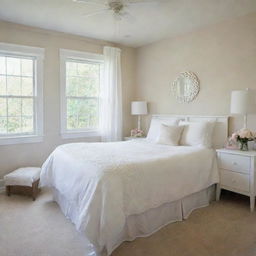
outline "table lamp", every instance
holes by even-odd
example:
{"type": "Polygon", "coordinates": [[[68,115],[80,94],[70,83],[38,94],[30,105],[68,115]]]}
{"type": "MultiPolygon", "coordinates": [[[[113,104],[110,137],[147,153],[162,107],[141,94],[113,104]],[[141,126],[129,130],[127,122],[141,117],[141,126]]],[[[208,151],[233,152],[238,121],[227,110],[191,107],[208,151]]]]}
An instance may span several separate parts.
{"type": "Polygon", "coordinates": [[[253,90],[249,90],[248,88],[245,90],[238,90],[232,91],[231,96],[231,106],[230,110],[231,114],[236,114],[245,116],[244,117],[244,127],[246,130],[247,126],[247,115],[250,114],[256,113],[256,106],[255,93],[253,90]]]}
{"type": "Polygon", "coordinates": [[[138,115],[138,130],[141,130],[141,115],[146,115],[148,113],[147,108],[147,102],[145,101],[133,101],[131,104],[131,114],[134,115],[138,115]]]}

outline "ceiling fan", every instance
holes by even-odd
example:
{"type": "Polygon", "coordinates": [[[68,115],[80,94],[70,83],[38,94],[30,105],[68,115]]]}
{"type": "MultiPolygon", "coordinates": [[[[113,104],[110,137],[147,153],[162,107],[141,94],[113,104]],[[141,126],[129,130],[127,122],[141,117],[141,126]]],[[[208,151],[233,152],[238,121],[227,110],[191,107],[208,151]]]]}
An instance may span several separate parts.
{"type": "Polygon", "coordinates": [[[129,6],[141,5],[156,4],[160,1],[158,0],[106,0],[102,1],[98,0],[73,0],[74,2],[86,4],[89,4],[101,6],[103,7],[97,11],[85,14],[86,15],[83,16],[88,17],[100,14],[106,12],[112,12],[112,15],[113,13],[115,19],[120,20],[124,17],[130,15],[126,10],[129,6]]]}

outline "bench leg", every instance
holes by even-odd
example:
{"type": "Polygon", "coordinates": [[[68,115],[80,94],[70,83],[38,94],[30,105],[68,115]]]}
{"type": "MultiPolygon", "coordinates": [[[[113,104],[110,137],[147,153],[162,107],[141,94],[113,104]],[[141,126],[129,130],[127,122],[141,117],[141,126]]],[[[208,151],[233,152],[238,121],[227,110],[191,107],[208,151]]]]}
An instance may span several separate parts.
{"type": "Polygon", "coordinates": [[[6,186],[6,192],[7,196],[10,196],[11,194],[11,186],[6,186]]]}
{"type": "Polygon", "coordinates": [[[252,213],[254,211],[255,203],[255,197],[256,196],[252,195],[250,197],[250,209],[252,213]]]}
{"type": "Polygon", "coordinates": [[[219,201],[220,200],[221,190],[219,182],[216,186],[216,201],[219,201]]]}
{"type": "Polygon", "coordinates": [[[36,198],[36,186],[35,181],[32,185],[32,196],[34,202],[36,198]]]}
{"type": "Polygon", "coordinates": [[[39,179],[38,181],[35,181],[32,185],[32,196],[34,202],[36,198],[39,191],[38,187],[39,183],[39,179]]]}

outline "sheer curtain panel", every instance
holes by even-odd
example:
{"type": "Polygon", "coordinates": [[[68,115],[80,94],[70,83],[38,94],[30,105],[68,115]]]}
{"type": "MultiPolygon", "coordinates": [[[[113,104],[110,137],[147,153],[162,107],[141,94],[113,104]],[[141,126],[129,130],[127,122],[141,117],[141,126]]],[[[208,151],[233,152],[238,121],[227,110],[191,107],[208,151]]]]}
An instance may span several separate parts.
{"type": "Polygon", "coordinates": [[[102,141],[106,142],[113,141],[118,141],[122,140],[122,93],[121,70],[121,51],[119,48],[109,47],[104,47],[104,68],[103,81],[101,90],[100,105],[100,126],[102,137],[102,141]]]}

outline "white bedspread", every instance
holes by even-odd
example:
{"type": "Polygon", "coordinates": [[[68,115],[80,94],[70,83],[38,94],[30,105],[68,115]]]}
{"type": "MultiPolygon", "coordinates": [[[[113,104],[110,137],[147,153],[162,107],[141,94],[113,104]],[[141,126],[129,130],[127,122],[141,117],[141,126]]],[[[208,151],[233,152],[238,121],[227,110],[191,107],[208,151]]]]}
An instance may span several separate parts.
{"type": "Polygon", "coordinates": [[[65,215],[72,220],[78,230],[82,231],[99,252],[106,250],[109,255],[117,245],[116,241],[124,225],[127,215],[139,214],[168,202],[177,200],[206,188],[219,181],[218,173],[214,150],[199,147],[183,146],[176,147],[151,143],[146,140],[133,140],[133,141],[109,143],[82,143],[66,144],[56,148],[43,165],[41,173],[41,186],[54,186],[66,199],[66,207],[62,209],[65,215]]]}

